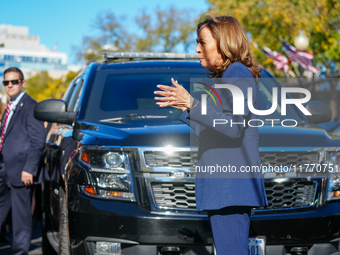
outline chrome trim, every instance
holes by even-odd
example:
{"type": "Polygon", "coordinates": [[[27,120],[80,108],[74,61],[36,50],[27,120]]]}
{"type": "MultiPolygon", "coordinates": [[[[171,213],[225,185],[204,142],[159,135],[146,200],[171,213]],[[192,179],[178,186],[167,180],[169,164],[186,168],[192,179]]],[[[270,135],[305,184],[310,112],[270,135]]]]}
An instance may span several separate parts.
{"type": "Polygon", "coordinates": [[[107,173],[115,173],[119,174],[130,173],[130,170],[126,170],[122,168],[110,169],[94,168],[89,165],[88,165],[90,173],[91,172],[96,172],[100,173],[98,172],[107,173]]]}
{"type": "Polygon", "coordinates": [[[87,242],[105,242],[122,243],[138,245],[139,244],[138,242],[125,239],[113,238],[101,237],[89,236],[84,240],[87,242]]]}
{"type": "MultiPolygon", "coordinates": [[[[185,168],[159,167],[151,167],[147,166],[144,156],[144,151],[165,151],[169,148],[163,147],[138,147],[134,149],[138,155],[138,160],[140,165],[139,169],[136,169],[134,173],[136,178],[138,176],[143,176],[145,179],[149,201],[151,207],[151,211],[157,213],[181,213],[194,214],[198,216],[198,211],[193,209],[173,208],[157,206],[151,186],[151,182],[155,181],[160,182],[194,182],[195,169],[185,168]],[[190,175],[179,179],[174,177],[176,171],[182,171],[190,175]],[[164,177],[165,172],[169,174],[168,176],[164,177]]],[[[294,171],[293,171],[284,176],[278,176],[264,179],[278,180],[286,177],[286,180],[301,179],[309,181],[317,181],[314,194],[312,205],[300,207],[269,209],[261,209],[255,210],[255,212],[262,213],[273,211],[288,211],[312,208],[312,207],[323,203],[325,194],[325,184],[326,176],[322,176],[322,174],[315,172],[308,172],[300,174],[301,176],[294,175],[294,171]]],[[[336,147],[328,148],[310,148],[309,146],[308,150],[304,150],[304,152],[317,152],[318,154],[319,163],[323,163],[325,157],[326,151],[334,151],[336,147]]],[[[187,148],[172,148],[172,150],[179,151],[190,151],[197,152],[198,147],[192,148],[185,147],[187,148]]],[[[285,151],[290,152],[299,151],[303,152],[303,150],[298,150],[300,148],[292,147],[281,148],[280,153],[285,151]]],[[[260,147],[260,152],[270,152],[267,147],[264,151],[260,147]]],[[[126,147],[122,150],[131,150],[131,148],[126,147]]]]}
{"type": "MultiPolygon", "coordinates": [[[[160,182],[189,182],[194,183],[195,169],[186,167],[177,168],[171,167],[150,167],[146,164],[144,156],[144,151],[165,151],[169,150],[169,147],[162,147],[142,146],[134,147],[98,146],[98,150],[111,150],[128,152],[132,165],[129,166],[135,178],[139,178],[143,177],[145,181],[148,199],[151,209],[151,213],[170,215],[176,215],[177,213],[181,213],[181,215],[187,215],[201,217],[206,216],[197,210],[189,209],[177,208],[161,207],[157,206],[152,191],[151,182],[155,181],[160,182]],[[181,172],[181,174],[176,173],[181,172]]],[[[323,204],[326,198],[327,194],[325,187],[327,183],[327,177],[315,172],[310,172],[302,173],[301,176],[293,175],[292,175],[294,171],[285,176],[281,176],[266,178],[267,179],[287,178],[287,180],[297,179],[312,180],[317,180],[314,196],[313,204],[305,207],[280,208],[276,209],[259,209],[255,211],[260,213],[272,211],[287,211],[310,208],[323,204]]],[[[297,147],[281,147],[280,150],[270,150],[274,148],[266,147],[261,147],[259,152],[295,152],[315,152],[319,153],[319,164],[326,163],[326,152],[336,151],[340,150],[335,147],[327,148],[304,147],[304,149],[297,147]]],[[[174,147],[170,149],[175,151],[198,152],[198,147],[174,147]]],[[[130,182],[136,198],[138,197],[135,188],[133,177],[130,182]]],[[[89,148],[94,149],[94,147],[89,148]]]]}
{"type": "MultiPolygon", "coordinates": [[[[170,211],[174,212],[199,213],[196,209],[178,208],[173,208],[161,206],[157,206],[155,199],[152,189],[151,182],[177,182],[175,181],[182,182],[194,183],[194,178],[185,178],[180,181],[176,180],[176,178],[172,177],[166,177],[168,178],[160,177],[151,177],[145,178],[151,210],[155,212],[170,211]]],[[[312,177],[314,178],[285,178],[285,180],[282,178],[265,178],[265,180],[269,180],[274,182],[301,181],[307,181],[311,182],[316,181],[316,186],[314,191],[314,195],[312,204],[307,206],[294,207],[270,209],[256,209],[252,211],[257,212],[282,211],[287,211],[305,209],[315,207],[317,202],[317,197],[320,191],[322,192],[321,188],[324,180],[322,178],[318,178],[312,177]]]]}
{"type": "MultiPolygon", "coordinates": [[[[125,150],[129,151],[134,150],[138,151],[138,155],[140,163],[140,169],[137,169],[137,171],[148,172],[172,172],[174,169],[181,170],[187,173],[195,173],[195,168],[183,167],[178,168],[174,167],[151,167],[147,165],[144,156],[144,152],[149,151],[159,151],[166,152],[170,147],[158,147],[140,146],[138,147],[131,148],[129,147],[122,147],[123,152],[125,150]]],[[[267,150],[271,147],[260,147],[260,153],[271,152],[303,152],[310,153],[315,152],[319,154],[318,159],[319,163],[323,163],[325,156],[326,151],[335,151],[337,147],[327,148],[314,148],[308,147],[308,150],[302,151],[295,147],[286,147],[282,148],[281,147],[279,151],[275,151],[267,150]]],[[[175,151],[198,152],[198,147],[174,147],[170,149],[175,151]]],[[[291,172],[297,171],[294,168],[291,172]]],[[[303,167],[302,169],[304,170],[307,168],[303,167]]],[[[291,176],[294,177],[296,176],[291,176]]]]}

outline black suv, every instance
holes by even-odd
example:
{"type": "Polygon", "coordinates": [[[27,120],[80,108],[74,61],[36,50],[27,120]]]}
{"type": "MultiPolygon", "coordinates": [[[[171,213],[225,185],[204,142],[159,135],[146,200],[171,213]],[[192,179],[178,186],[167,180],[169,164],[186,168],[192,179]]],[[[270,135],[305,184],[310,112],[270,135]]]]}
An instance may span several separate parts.
{"type": "MultiPolygon", "coordinates": [[[[171,85],[172,77],[199,99],[202,92],[191,79],[206,78],[206,72],[196,60],[196,54],[106,53],[102,56],[107,59],[104,63],[91,62],[69,86],[62,100],[51,99],[39,103],[35,109],[35,117],[53,124],[47,138],[45,160],[51,180],[43,184],[43,254],[50,254],[55,250],[62,254],[214,254],[212,234],[206,213],[196,211],[195,196],[195,166],[197,155],[197,145],[193,131],[179,120],[182,111],[171,108],[158,108],[153,94],[157,84],[171,85]]],[[[312,114],[307,120],[296,106],[288,103],[286,116],[281,116],[281,104],[279,99],[277,110],[268,117],[258,117],[265,124],[259,127],[261,160],[264,167],[265,186],[269,204],[267,208],[258,208],[252,211],[249,246],[249,255],[309,254],[316,255],[337,254],[340,228],[340,176],[337,172],[340,162],[340,136],[332,135],[317,127],[317,123],[330,121],[329,107],[317,102],[310,102],[305,106],[312,114]],[[282,117],[295,120],[296,125],[288,127],[282,125],[282,117]],[[275,123],[265,119],[277,119],[275,123]]],[[[270,74],[265,69],[257,86],[258,109],[269,109],[272,104],[272,88],[282,89],[281,84],[270,74]]]]}

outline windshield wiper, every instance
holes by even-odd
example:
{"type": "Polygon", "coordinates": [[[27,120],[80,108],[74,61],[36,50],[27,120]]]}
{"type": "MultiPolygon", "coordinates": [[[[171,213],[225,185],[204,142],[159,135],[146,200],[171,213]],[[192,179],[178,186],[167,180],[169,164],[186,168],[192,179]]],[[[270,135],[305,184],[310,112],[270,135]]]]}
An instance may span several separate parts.
{"type": "Polygon", "coordinates": [[[134,114],[128,114],[128,115],[124,117],[120,117],[105,119],[99,121],[104,122],[121,122],[122,120],[129,119],[144,119],[161,118],[168,118],[168,116],[164,116],[146,115],[141,115],[133,113],[134,114]]]}

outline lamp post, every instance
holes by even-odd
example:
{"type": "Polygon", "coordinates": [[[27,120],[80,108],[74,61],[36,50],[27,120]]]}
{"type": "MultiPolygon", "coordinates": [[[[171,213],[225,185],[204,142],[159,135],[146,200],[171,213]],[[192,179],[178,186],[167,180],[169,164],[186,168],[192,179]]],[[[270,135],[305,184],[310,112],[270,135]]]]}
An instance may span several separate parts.
{"type": "MultiPolygon", "coordinates": [[[[303,30],[301,29],[298,36],[296,38],[295,36],[294,43],[295,47],[299,50],[304,51],[308,48],[309,44],[309,39],[305,34],[303,30]]],[[[300,77],[301,79],[303,76],[303,69],[301,65],[299,65],[300,77]]]]}

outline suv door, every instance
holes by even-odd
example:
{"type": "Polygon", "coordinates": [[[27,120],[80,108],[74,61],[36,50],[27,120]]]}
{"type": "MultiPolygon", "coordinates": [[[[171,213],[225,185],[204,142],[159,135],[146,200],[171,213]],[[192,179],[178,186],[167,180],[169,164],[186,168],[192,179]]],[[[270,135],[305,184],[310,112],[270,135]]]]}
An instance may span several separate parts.
{"type": "MultiPolygon", "coordinates": [[[[63,185],[62,179],[59,178],[63,173],[62,165],[64,165],[62,161],[65,151],[62,145],[66,137],[67,138],[72,139],[73,127],[69,125],[53,123],[49,123],[49,130],[46,141],[45,150],[45,162],[50,179],[43,184],[43,211],[44,215],[43,220],[43,250],[44,254],[51,254],[51,250],[46,237],[48,232],[56,234],[58,232],[59,212],[59,197],[60,189],[59,191],[60,184],[63,185]]],[[[76,111],[77,107],[79,104],[79,100],[82,90],[84,73],[83,73],[72,81],[65,93],[62,99],[67,103],[68,107],[71,111],[76,111]]],[[[56,250],[56,247],[52,248],[56,250]]]]}

